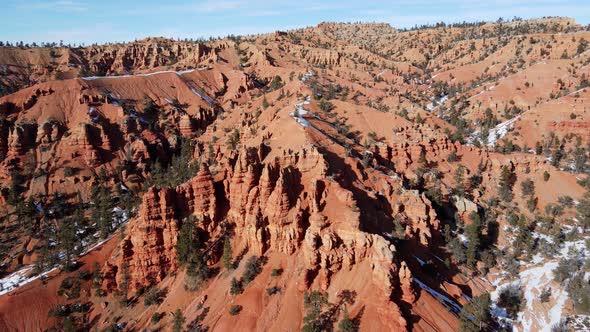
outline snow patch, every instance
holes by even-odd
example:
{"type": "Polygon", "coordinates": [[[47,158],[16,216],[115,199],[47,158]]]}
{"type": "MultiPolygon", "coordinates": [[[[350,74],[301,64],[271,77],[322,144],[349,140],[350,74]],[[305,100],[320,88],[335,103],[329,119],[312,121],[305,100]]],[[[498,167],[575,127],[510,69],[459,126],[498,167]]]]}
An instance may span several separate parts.
{"type": "Polygon", "coordinates": [[[173,73],[179,76],[195,71],[194,69],[189,69],[191,70],[177,71],[159,71],[150,73],[131,75],[109,76],[97,76],[83,77],[82,80],[89,81],[100,79],[116,79],[120,78],[141,77],[147,77],[156,75],[169,73],[173,73]]]}

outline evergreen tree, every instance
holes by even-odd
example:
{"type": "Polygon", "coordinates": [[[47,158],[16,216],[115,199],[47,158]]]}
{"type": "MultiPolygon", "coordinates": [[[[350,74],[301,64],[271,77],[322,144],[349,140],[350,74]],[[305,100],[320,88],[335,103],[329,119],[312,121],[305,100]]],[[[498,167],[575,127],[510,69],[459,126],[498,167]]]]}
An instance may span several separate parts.
{"type": "Polygon", "coordinates": [[[223,266],[228,270],[232,269],[233,268],[232,259],[232,254],[231,245],[230,241],[229,236],[226,236],[224,240],[223,253],[222,258],[223,266]]]}
{"type": "Polygon", "coordinates": [[[24,179],[16,167],[10,172],[10,182],[8,190],[7,201],[9,205],[15,206],[19,203],[21,195],[23,191],[23,187],[24,179]]]}
{"type": "Polygon", "coordinates": [[[355,332],[358,330],[353,321],[350,319],[348,311],[346,306],[344,306],[342,315],[344,316],[338,325],[338,328],[340,332],[355,332]]]}
{"type": "Polygon", "coordinates": [[[271,82],[269,86],[270,89],[272,90],[276,90],[282,87],[283,85],[283,83],[281,77],[278,75],[276,75],[271,82]]]}
{"type": "Polygon", "coordinates": [[[530,196],[534,195],[535,191],[535,185],[533,181],[529,179],[527,179],[522,182],[521,183],[521,187],[522,195],[523,197],[530,196]]]}
{"type": "Polygon", "coordinates": [[[464,185],[465,172],[465,168],[463,165],[459,165],[455,170],[454,175],[455,188],[454,189],[454,194],[460,196],[464,196],[465,192],[464,185]]]}
{"type": "Polygon", "coordinates": [[[520,311],[522,306],[526,304],[524,300],[522,292],[519,286],[507,286],[502,289],[498,297],[497,305],[501,307],[506,309],[508,316],[512,319],[516,319],[519,311],[520,311]]]}
{"type": "Polygon", "coordinates": [[[262,270],[261,263],[259,258],[255,256],[251,256],[248,260],[245,265],[244,272],[242,278],[243,282],[246,284],[250,283],[261,271],[262,270]]]}
{"type": "Polygon", "coordinates": [[[178,237],[176,247],[177,254],[180,265],[182,266],[189,262],[190,257],[197,251],[200,246],[200,242],[195,224],[195,220],[193,216],[185,218],[181,226],[178,237]]]}
{"type": "Polygon", "coordinates": [[[489,293],[485,293],[476,297],[469,303],[464,306],[460,314],[461,323],[460,328],[460,332],[475,332],[492,330],[493,320],[490,311],[491,302],[489,293]]]}
{"type": "Polygon", "coordinates": [[[16,205],[15,213],[16,212],[18,220],[20,226],[24,228],[28,234],[33,234],[36,225],[38,213],[35,204],[33,197],[29,197],[26,201],[20,199],[16,205]]]}
{"type": "Polygon", "coordinates": [[[79,242],[77,235],[77,231],[76,222],[71,218],[62,218],[59,227],[57,236],[58,240],[58,246],[64,252],[65,266],[66,271],[74,267],[74,258],[78,255],[80,251],[79,242]]]}
{"type": "Polygon", "coordinates": [[[182,331],[183,326],[185,322],[185,318],[183,314],[180,309],[178,309],[174,312],[173,317],[173,322],[172,331],[174,332],[178,332],[182,331]]]}
{"type": "Polygon", "coordinates": [[[317,291],[314,291],[310,293],[305,293],[304,298],[304,306],[307,311],[307,313],[303,320],[302,332],[319,332],[324,330],[325,326],[321,316],[323,307],[328,304],[327,296],[325,293],[321,293],[317,291]]]}
{"type": "Polygon", "coordinates": [[[586,228],[590,228],[590,191],[585,193],[583,197],[579,202],[576,207],[577,214],[577,218],[581,227],[586,228]]]}
{"type": "Polygon", "coordinates": [[[101,287],[102,287],[103,278],[102,274],[100,270],[99,262],[95,262],[93,266],[92,281],[92,287],[95,291],[95,295],[98,296],[102,296],[102,291],[101,287]]]}
{"type": "Polygon", "coordinates": [[[507,165],[503,165],[501,171],[499,185],[499,189],[498,193],[501,199],[506,202],[510,202],[512,198],[512,193],[513,173],[507,165]]]}
{"type": "Polygon", "coordinates": [[[126,262],[124,262],[121,267],[122,271],[122,276],[120,286],[119,284],[120,302],[125,305],[129,304],[128,303],[128,299],[129,283],[130,278],[128,266],[126,262]]]}
{"type": "Polygon", "coordinates": [[[190,256],[188,261],[186,273],[187,273],[187,278],[185,284],[186,288],[191,291],[198,289],[202,282],[208,279],[210,275],[210,270],[207,265],[202,255],[199,250],[195,250],[190,256]]]}
{"type": "Polygon", "coordinates": [[[234,277],[235,278],[232,278],[230,285],[230,294],[235,295],[240,294],[242,291],[242,286],[241,282],[234,277]]]}
{"type": "Polygon", "coordinates": [[[108,179],[106,172],[103,167],[99,173],[97,178],[98,184],[92,188],[92,196],[94,199],[94,208],[92,212],[92,218],[97,227],[102,239],[106,239],[112,230],[112,214],[113,204],[110,189],[105,184],[108,179]]]}
{"type": "Polygon", "coordinates": [[[228,137],[227,141],[227,145],[230,150],[235,150],[238,145],[240,142],[240,134],[238,130],[239,129],[234,129],[230,135],[228,137]]]}
{"type": "Polygon", "coordinates": [[[470,216],[471,222],[465,229],[466,234],[468,241],[466,250],[466,254],[467,264],[473,271],[476,267],[478,257],[481,244],[481,233],[482,225],[480,217],[477,213],[473,212],[470,216]]]}

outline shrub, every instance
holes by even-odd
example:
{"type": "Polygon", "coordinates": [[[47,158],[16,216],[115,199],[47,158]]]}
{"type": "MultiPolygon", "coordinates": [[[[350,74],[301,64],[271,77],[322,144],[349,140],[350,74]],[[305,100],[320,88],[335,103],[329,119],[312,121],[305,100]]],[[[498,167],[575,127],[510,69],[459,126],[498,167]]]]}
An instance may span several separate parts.
{"type": "Polygon", "coordinates": [[[74,299],[80,297],[81,285],[79,280],[73,277],[66,277],[62,282],[58,291],[58,295],[63,296],[64,296],[69,299],[74,299]]]}
{"type": "Polygon", "coordinates": [[[185,318],[183,314],[180,309],[178,309],[174,312],[173,317],[173,322],[172,331],[175,332],[179,332],[181,331],[185,321],[185,318]]]}
{"type": "Polygon", "coordinates": [[[162,319],[164,315],[163,313],[156,312],[152,315],[151,319],[151,323],[153,324],[156,324],[162,319]]]}
{"type": "Polygon", "coordinates": [[[544,181],[547,182],[549,180],[550,176],[550,174],[546,171],[544,171],[543,176],[544,181]]]}
{"type": "Polygon", "coordinates": [[[162,297],[161,299],[161,294],[159,289],[155,287],[151,287],[145,294],[144,303],[145,306],[150,306],[152,305],[161,303],[162,297]]]}
{"type": "Polygon", "coordinates": [[[498,298],[497,305],[506,309],[508,316],[512,319],[516,319],[517,315],[521,308],[525,303],[519,286],[515,286],[509,285],[501,290],[498,298]]]}
{"type": "Polygon", "coordinates": [[[261,271],[261,263],[259,258],[255,256],[253,256],[249,258],[249,259],[246,263],[245,269],[242,278],[243,282],[246,284],[250,283],[261,271]]]}
{"type": "Polygon", "coordinates": [[[488,330],[484,327],[491,327],[493,320],[490,311],[491,300],[490,299],[490,294],[486,293],[472,299],[473,301],[465,305],[462,312],[460,314],[461,323],[460,327],[460,331],[465,332],[475,332],[488,330]]]}
{"type": "Polygon", "coordinates": [[[230,294],[235,295],[242,293],[243,290],[241,281],[237,280],[235,277],[231,279],[230,294]]]}
{"type": "Polygon", "coordinates": [[[64,176],[66,177],[70,177],[74,175],[75,173],[75,169],[71,167],[65,167],[64,170],[64,176]]]}
{"type": "Polygon", "coordinates": [[[585,273],[580,272],[575,275],[570,281],[567,286],[567,291],[573,303],[574,309],[576,313],[581,314],[588,315],[590,312],[590,282],[584,278],[585,273]]]}
{"type": "Polygon", "coordinates": [[[277,269],[273,269],[271,272],[271,276],[276,277],[282,275],[283,271],[282,267],[277,269]]]}
{"type": "Polygon", "coordinates": [[[521,182],[521,187],[522,195],[525,196],[529,196],[534,194],[535,192],[535,186],[533,181],[529,179],[527,179],[521,182]]]}
{"type": "Polygon", "coordinates": [[[241,312],[242,308],[242,306],[240,305],[232,305],[229,310],[229,314],[233,316],[237,315],[241,312]]]}
{"type": "Polygon", "coordinates": [[[552,291],[550,287],[546,288],[544,288],[539,296],[539,300],[543,303],[549,302],[551,295],[552,291]]]}
{"type": "Polygon", "coordinates": [[[334,107],[334,105],[330,102],[322,99],[318,104],[319,108],[324,111],[326,112],[330,112],[334,107]]]}
{"type": "Polygon", "coordinates": [[[267,288],[266,291],[269,296],[279,293],[281,290],[281,288],[276,286],[272,286],[274,287],[267,288]]]}
{"type": "Polygon", "coordinates": [[[554,276],[554,280],[561,283],[572,276],[576,273],[581,265],[581,261],[571,258],[573,259],[562,259],[554,270],[553,272],[554,276]]]}
{"type": "Polygon", "coordinates": [[[447,158],[447,161],[450,162],[455,162],[459,160],[459,159],[456,153],[454,151],[452,152],[451,152],[447,158]]]}

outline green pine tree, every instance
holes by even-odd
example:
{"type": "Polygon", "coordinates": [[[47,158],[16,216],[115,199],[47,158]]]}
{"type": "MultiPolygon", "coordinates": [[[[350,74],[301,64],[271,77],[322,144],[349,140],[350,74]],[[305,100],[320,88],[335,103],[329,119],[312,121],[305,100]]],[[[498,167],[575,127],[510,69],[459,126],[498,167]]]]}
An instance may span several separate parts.
{"type": "Polygon", "coordinates": [[[226,236],[224,240],[223,252],[222,259],[223,266],[228,270],[232,269],[233,268],[232,257],[232,252],[230,240],[229,236],[226,236]]]}

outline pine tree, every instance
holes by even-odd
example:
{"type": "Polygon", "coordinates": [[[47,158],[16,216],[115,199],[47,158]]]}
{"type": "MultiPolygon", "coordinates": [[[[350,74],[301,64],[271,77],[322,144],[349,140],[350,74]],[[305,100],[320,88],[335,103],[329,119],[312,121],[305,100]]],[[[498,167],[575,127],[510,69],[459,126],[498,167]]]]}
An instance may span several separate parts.
{"type": "Polygon", "coordinates": [[[180,309],[178,309],[174,312],[173,317],[173,322],[172,331],[174,332],[178,332],[182,331],[182,328],[184,324],[185,320],[185,318],[180,309]]]}
{"type": "Polygon", "coordinates": [[[241,282],[234,277],[235,278],[232,278],[230,285],[230,294],[235,295],[240,294],[242,291],[242,286],[241,282]]]}
{"type": "Polygon", "coordinates": [[[200,247],[200,243],[195,223],[194,217],[190,216],[192,217],[185,218],[181,226],[179,233],[177,242],[176,247],[177,254],[180,265],[182,266],[189,262],[189,260],[193,253],[200,247]]]}
{"type": "Polygon", "coordinates": [[[26,230],[28,234],[32,234],[34,231],[36,225],[38,212],[36,208],[35,203],[33,197],[29,197],[26,201],[20,199],[17,204],[15,210],[20,226],[26,230]]]}
{"type": "Polygon", "coordinates": [[[95,188],[93,195],[95,204],[92,213],[92,217],[99,231],[101,239],[106,239],[112,230],[112,204],[110,195],[110,191],[104,186],[99,186],[95,188]]]}
{"type": "Polygon", "coordinates": [[[210,274],[210,270],[205,261],[201,253],[197,250],[191,254],[189,258],[186,271],[187,277],[185,284],[186,288],[191,291],[198,289],[202,282],[209,278],[210,274]]]}
{"type": "Polygon", "coordinates": [[[93,266],[92,281],[92,287],[95,291],[95,295],[98,296],[102,296],[102,292],[101,285],[102,287],[103,277],[101,271],[100,272],[100,267],[98,262],[95,262],[93,266]]]}
{"type": "Polygon", "coordinates": [[[130,279],[129,270],[128,266],[126,262],[124,262],[121,267],[122,271],[122,275],[121,282],[119,286],[120,298],[121,303],[125,305],[129,304],[128,303],[128,299],[129,283],[130,279]]]}
{"type": "Polygon", "coordinates": [[[352,320],[350,319],[348,311],[346,306],[344,306],[342,315],[344,316],[338,325],[338,328],[340,332],[356,332],[357,328],[352,320]]]}
{"type": "Polygon", "coordinates": [[[224,240],[223,254],[222,257],[223,266],[228,270],[232,269],[233,268],[232,259],[232,254],[231,245],[230,241],[229,236],[226,236],[224,240]]]}
{"type": "Polygon", "coordinates": [[[535,185],[533,181],[529,179],[527,179],[522,182],[521,183],[521,187],[522,195],[523,197],[530,196],[534,195],[535,191],[535,185]]]}
{"type": "Polygon", "coordinates": [[[507,165],[503,165],[501,171],[499,185],[499,189],[498,193],[501,199],[506,202],[510,202],[512,198],[512,193],[513,173],[507,165]]]}
{"type": "Polygon", "coordinates": [[[13,206],[16,206],[20,200],[21,194],[23,190],[22,186],[24,181],[22,176],[16,168],[11,171],[10,176],[10,182],[8,190],[7,203],[13,206]]]}
{"type": "Polygon", "coordinates": [[[473,298],[473,301],[464,306],[460,314],[461,323],[460,328],[460,332],[473,332],[486,331],[490,330],[493,324],[493,320],[490,311],[491,301],[489,293],[485,293],[473,298]]]}
{"type": "Polygon", "coordinates": [[[583,197],[576,206],[577,216],[580,226],[581,226],[585,228],[590,228],[590,192],[586,192],[583,197]]]}
{"type": "Polygon", "coordinates": [[[74,258],[78,255],[80,251],[79,242],[77,235],[77,229],[75,221],[71,217],[61,219],[57,235],[59,247],[64,253],[65,263],[65,269],[68,270],[74,267],[74,258]]]}
{"type": "Polygon", "coordinates": [[[470,216],[471,222],[465,229],[466,234],[468,241],[466,251],[466,255],[467,263],[468,267],[473,270],[476,268],[479,251],[481,244],[481,233],[482,225],[480,217],[477,213],[473,212],[470,216]]]}
{"type": "Polygon", "coordinates": [[[92,188],[92,197],[94,197],[94,208],[92,212],[92,218],[98,229],[102,239],[106,239],[112,230],[112,214],[113,204],[110,189],[105,184],[108,179],[106,172],[103,167],[99,173],[97,178],[98,184],[92,188]]]}
{"type": "Polygon", "coordinates": [[[465,168],[463,165],[459,165],[456,169],[454,173],[454,180],[455,184],[454,193],[459,196],[464,196],[465,192],[464,186],[465,168]]]}
{"type": "Polygon", "coordinates": [[[328,304],[327,295],[323,293],[316,291],[304,294],[304,306],[307,311],[307,313],[303,320],[302,332],[319,332],[324,330],[323,322],[321,319],[322,308],[328,304]]]}

